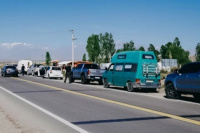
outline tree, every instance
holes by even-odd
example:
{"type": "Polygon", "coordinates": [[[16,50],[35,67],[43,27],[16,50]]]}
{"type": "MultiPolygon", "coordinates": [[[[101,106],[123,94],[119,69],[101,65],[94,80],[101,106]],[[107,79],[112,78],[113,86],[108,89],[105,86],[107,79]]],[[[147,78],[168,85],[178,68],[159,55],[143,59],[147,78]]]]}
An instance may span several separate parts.
{"type": "Polygon", "coordinates": [[[109,63],[111,58],[115,52],[115,50],[116,52],[115,45],[112,34],[107,32],[103,35],[102,33],[99,34],[100,46],[100,54],[98,59],[98,63],[102,62],[107,63],[109,63]]]}
{"type": "Polygon", "coordinates": [[[161,57],[164,59],[176,59],[178,60],[178,64],[181,65],[183,65],[191,61],[189,59],[189,53],[190,55],[189,51],[185,51],[181,46],[179,39],[176,37],[174,40],[174,42],[169,42],[166,44],[161,46],[160,53],[161,53],[161,57]]]}
{"type": "Polygon", "coordinates": [[[86,61],[86,54],[84,54],[82,60],[82,61],[86,61]]]}
{"type": "Polygon", "coordinates": [[[155,49],[154,45],[152,44],[150,44],[148,50],[149,51],[153,51],[158,61],[158,59],[159,51],[155,49]]]}
{"type": "Polygon", "coordinates": [[[195,55],[196,61],[200,61],[200,43],[198,43],[196,47],[195,55]]]}
{"type": "Polygon", "coordinates": [[[118,52],[127,51],[132,51],[136,50],[135,45],[134,47],[134,42],[132,40],[129,42],[127,42],[123,44],[123,48],[122,49],[118,49],[117,52],[118,54],[118,52]]]}
{"type": "Polygon", "coordinates": [[[46,54],[46,65],[49,66],[51,61],[50,53],[47,51],[46,54]]]}
{"type": "Polygon", "coordinates": [[[145,48],[142,46],[140,46],[138,50],[141,51],[145,51],[145,48]]]}

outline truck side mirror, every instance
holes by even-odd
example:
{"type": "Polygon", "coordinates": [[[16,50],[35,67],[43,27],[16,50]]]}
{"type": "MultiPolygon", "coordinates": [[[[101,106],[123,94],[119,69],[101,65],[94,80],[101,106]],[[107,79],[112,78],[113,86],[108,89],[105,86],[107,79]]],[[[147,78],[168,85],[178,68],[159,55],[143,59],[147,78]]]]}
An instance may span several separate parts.
{"type": "Polygon", "coordinates": [[[105,70],[108,71],[108,69],[109,68],[105,67],[105,70]]]}

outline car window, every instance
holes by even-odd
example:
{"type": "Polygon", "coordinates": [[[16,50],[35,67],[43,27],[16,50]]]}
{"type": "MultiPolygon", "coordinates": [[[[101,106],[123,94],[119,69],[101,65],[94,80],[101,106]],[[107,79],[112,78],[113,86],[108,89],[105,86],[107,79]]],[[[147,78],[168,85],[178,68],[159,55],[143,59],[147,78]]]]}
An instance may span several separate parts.
{"type": "Polygon", "coordinates": [[[109,68],[108,67],[108,71],[113,71],[114,65],[115,64],[111,64],[109,68]]]}
{"type": "Polygon", "coordinates": [[[61,68],[59,67],[52,67],[52,70],[61,70],[61,68]]]}
{"type": "Polygon", "coordinates": [[[84,64],[80,64],[75,68],[77,69],[81,69],[83,65],[84,64]]]}
{"type": "Polygon", "coordinates": [[[127,63],[126,65],[125,63],[124,70],[126,72],[136,72],[137,70],[137,64],[136,63],[132,64],[127,63]]]}
{"type": "Polygon", "coordinates": [[[125,65],[121,64],[116,64],[115,69],[115,71],[123,71],[123,66],[125,65]]]}
{"type": "Polygon", "coordinates": [[[194,73],[192,72],[193,70],[192,71],[193,67],[192,64],[187,64],[183,66],[179,71],[179,73],[194,73]]]}
{"type": "Polygon", "coordinates": [[[96,64],[85,64],[84,68],[89,69],[99,69],[99,66],[96,64]]]}
{"type": "Polygon", "coordinates": [[[143,54],[142,58],[145,59],[154,59],[154,56],[150,54],[143,54]]]}
{"type": "Polygon", "coordinates": [[[14,66],[7,66],[6,69],[10,68],[15,69],[17,68],[14,66]]]}

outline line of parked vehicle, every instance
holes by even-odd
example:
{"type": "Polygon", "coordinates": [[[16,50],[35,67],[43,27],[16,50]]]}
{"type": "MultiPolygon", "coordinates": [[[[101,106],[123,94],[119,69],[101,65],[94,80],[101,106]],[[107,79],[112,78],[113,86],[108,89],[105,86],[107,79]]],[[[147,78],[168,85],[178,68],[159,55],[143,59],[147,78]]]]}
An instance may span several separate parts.
{"type": "MultiPolygon", "coordinates": [[[[143,88],[155,89],[160,88],[161,84],[160,77],[160,71],[157,64],[157,60],[153,52],[135,51],[128,51],[126,52],[121,52],[116,54],[112,57],[110,66],[104,69],[100,69],[99,65],[94,63],[92,64],[83,63],[76,66],[72,68],[69,78],[69,83],[73,83],[76,79],[81,80],[81,84],[88,84],[92,81],[97,81],[101,85],[103,84],[106,89],[112,85],[117,86],[121,86],[125,88],[130,92],[135,91],[138,89],[143,88]]],[[[200,100],[200,62],[194,62],[196,63],[191,63],[184,65],[181,69],[176,71],[172,74],[168,75],[165,81],[165,93],[168,98],[179,98],[183,94],[192,94],[196,99],[200,100]]],[[[63,79],[63,75],[62,72],[61,67],[53,66],[46,66],[42,65],[32,64],[27,70],[27,75],[38,76],[45,78],[58,78],[63,79]]],[[[14,76],[18,76],[18,69],[13,66],[5,66],[1,73],[2,76],[10,75],[14,76]]]]}

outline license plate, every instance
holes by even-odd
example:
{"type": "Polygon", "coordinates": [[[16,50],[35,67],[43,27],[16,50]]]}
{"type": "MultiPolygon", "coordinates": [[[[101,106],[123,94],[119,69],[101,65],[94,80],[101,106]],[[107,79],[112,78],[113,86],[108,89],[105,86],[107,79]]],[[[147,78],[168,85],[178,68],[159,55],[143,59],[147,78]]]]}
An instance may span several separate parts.
{"type": "Polygon", "coordinates": [[[154,81],[152,80],[146,80],[147,83],[152,83],[154,81]]]}
{"type": "Polygon", "coordinates": [[[100,77],[95,77],[95,79],[100,79],[100,77]]]}

